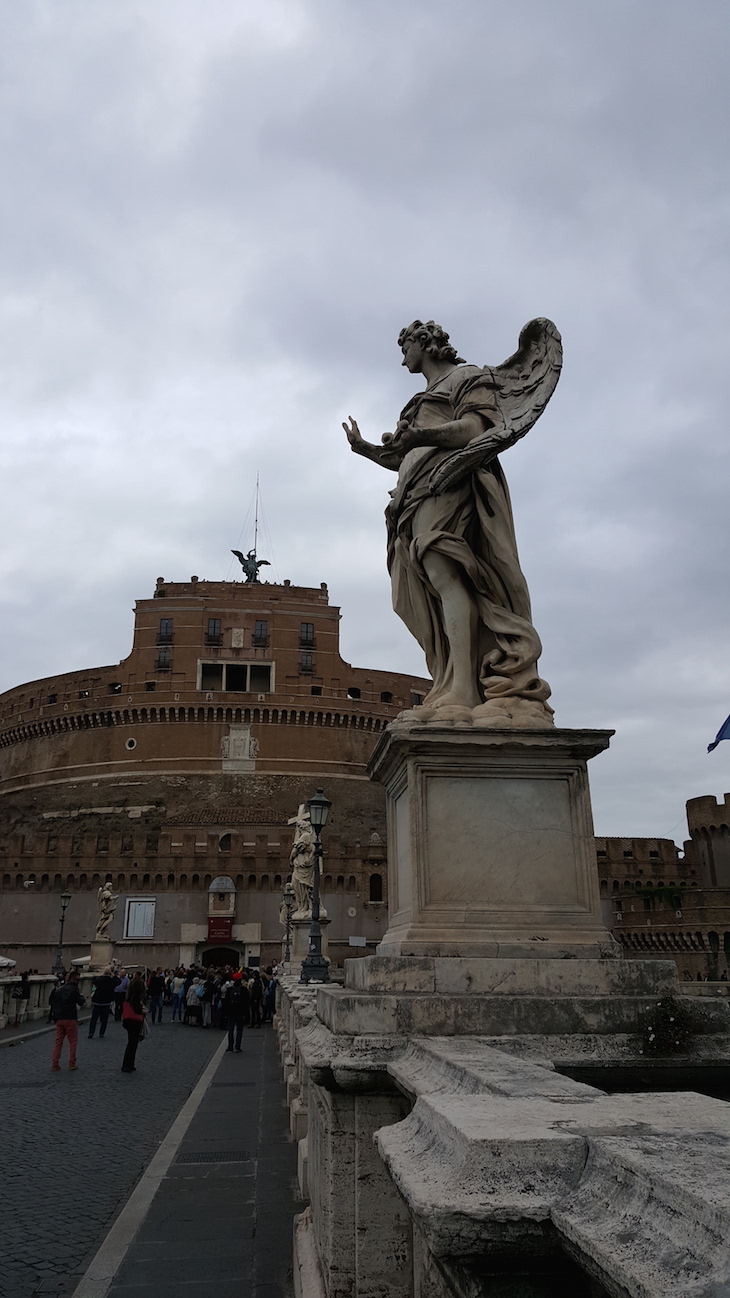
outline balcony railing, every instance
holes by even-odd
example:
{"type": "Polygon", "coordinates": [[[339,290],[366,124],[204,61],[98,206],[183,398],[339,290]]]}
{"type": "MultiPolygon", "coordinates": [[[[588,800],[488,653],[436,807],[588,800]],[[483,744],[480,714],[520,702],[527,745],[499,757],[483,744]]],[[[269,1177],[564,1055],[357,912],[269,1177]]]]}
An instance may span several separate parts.
{"type": "Polygon", "coordinates": [[[222,644],[223,638],[222,634],[206,633],[205,638],[205,645],[209,647],[220,647],[222,644]]]}

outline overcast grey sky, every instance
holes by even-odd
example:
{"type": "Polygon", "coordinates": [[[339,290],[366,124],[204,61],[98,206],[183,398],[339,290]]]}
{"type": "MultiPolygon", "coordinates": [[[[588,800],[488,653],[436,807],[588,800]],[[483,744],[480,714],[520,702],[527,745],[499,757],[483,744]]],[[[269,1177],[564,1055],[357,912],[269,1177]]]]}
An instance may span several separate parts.
{"type": "Polygon", "coordinates": [[[566,366],[549,409],[526,439],[503,456],[558,725],[615,727],[611,750],[591,765],[597,833],[684,837],[684,799],[730,789],[730,743],[704,751],[730,709],[728,289],[728,5],[722,0],[205,0],[0,0],[0,478],[2,498],[0,690],[52,673],[118,661],[130,651],[133,599],[150,595],[155,579],[226,578],[259,470],[277,580],[329,585],[331,601],[342,605],[342,654],[355,665],[422,672],[422,654],[390,609],[382,516],[392,475],[350,453],[339,424],[352,413],[367,438],[391,429],[415,382],[400,366],[397,331],[416,316],[440,321],[469,362],[497,364],[514,350],[521,325],[536,315],[550,316],[563,334],[566,366]]]}

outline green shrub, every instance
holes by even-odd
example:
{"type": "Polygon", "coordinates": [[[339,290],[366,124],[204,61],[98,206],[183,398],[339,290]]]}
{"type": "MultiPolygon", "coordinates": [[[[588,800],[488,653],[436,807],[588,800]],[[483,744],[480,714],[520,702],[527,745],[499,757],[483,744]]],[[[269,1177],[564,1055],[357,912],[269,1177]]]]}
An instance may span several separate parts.
{"type": "Polygon", "coordinates": [[[687,1053],[692,1037],[690,1010],[676,997],[668,996],[659,1000],[656,1006],[645,1014],[642,1025],[642,1054],[652,1056],[665,1056],[687,1053]]]}

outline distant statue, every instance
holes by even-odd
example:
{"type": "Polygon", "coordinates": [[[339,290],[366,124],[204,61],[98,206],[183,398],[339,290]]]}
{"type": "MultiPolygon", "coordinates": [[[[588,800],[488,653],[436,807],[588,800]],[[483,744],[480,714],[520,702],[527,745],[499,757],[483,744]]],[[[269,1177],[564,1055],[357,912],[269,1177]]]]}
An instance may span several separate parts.
{"type": "Polygon", "coordinates": [[[545,407],[558,381],[562,360],[561,335],[548,319],[535,319],[522,329],[517,352],[499,367],[465,365],[440,325],[416,320],[398,335],[404,364],[412,374],[423,374],[427,386],[404,407],[394,433],[382,435],[382,446],[365,442],[354,419],[343,425],[352,450],[399,474],[386,514],[393,607],[423,648],[433,684],[422,705],[406,715],[422,721],[461,720],[480,726],[546,727],[552,725],[549,687],[537,672],[541,643],[532,622],[528,588],[519,564],[509,494],[498,456],[528,432],[545,407]]]}
{"type": "Polygon", "coordinates": [[[242,553],[236,550],[230,551],[240,560],[246,583],[260,583],[259,570],[261,566],[271,566],[269,561],[257,559],[255,550],[250,550],[244,558],[242,553]]]}
{"type": "MultiPolygon", "coordinates": [[[[286,822],[295,826],[294,839],[290,855],[292,874],[291,880],[295,896],[294,910],[291,918],[295,920],[312,918],[312,898],[314,885],[315,837],[306,804],[301,804],[295,817],[286,822]]],[[[320,917],[326,919],[326,913],[320,903],[320,917]]]]}
{"type": "Polygon", "coordinates": [[[113,894],[110,881],[98,889],[98,919],[95,937],[96,942],[107,938],[107,932],[115,911],[118,894],[113,894]]]}

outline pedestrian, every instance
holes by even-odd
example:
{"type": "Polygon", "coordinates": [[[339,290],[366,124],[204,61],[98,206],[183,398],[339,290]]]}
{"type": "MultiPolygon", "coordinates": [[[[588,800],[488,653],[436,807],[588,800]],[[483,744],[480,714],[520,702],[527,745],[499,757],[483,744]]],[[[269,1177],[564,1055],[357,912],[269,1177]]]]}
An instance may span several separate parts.
{"type": "Polygon", "coordinates": [[[260,1028],[262,1019],[262,1012],[264,988],[259,971],[255,969],[248,985],[250,1000],[250,1014],[249,1029],[254,1028],[260,1028]]]}
{"type": "Polygon", "coordinates": [[[200,999],[202,1015],[202,1025],[206,1028],[210,1028],[212,1021],[212,1015],[213,1003],[215,995],[215,977],[210,971],[206,977],[200,999]]]}
{"type": "Polygon", "coordinates": [[[241,1044],[243,1028],[248,1019],[249,1011],[249,990],[240,970],[233,973],[231,981],[226,984],[223,1000],[228,1026],[228,1051],[234,1051],[234,1032],[235,1034],[235,1052],[242,1052],[241,1044]]]}
{"type": "Polygon", "coordinates": [[[123,1024],[127,1033],[128,1039],[121,1070],[126,1073],[136,1072],[135,1063],[136,1053],[147,1010],[145,1002],[145,987],[143,978],[136,973],[130,982],[126,995],[123,1007],[123,1024]]]}
{"type": "Polygon", "coordinates": [[[149,998],[149,1004],[151,1016],[151,1023],[155,1022],[162,1023],[162,1012],[165,983],[162,967],[157,967],[155,973],[151,974],[148,981],[147,987],[149,998]],[[155,1020],[155,1014],[157,1014],[157,1020],[155,1020]]]}
{"type": "Polygon", "coordinates": [[[125,969],[121,968],[119,971],[119,980],[114,992],[115,1017],[115,1021],[121,1021],[123,1016],[123,1007],[130,981],[129,977],[125,969]]]}
{"type": "Polygon", "coordinates": [[[56,1028],[52,1059],[52,1071],[60,1071],[60,1060],[64,1038],[68,1039],[69,1053],[69,1070],[77,1070],[76,1058],[78,1037],[78,1008],[85,1005],[85,999],[79,992],[79,970],[72,969],[64,982],[53,991],[50,998],[50,1012],[56,1028]]]}
{"type": "Polygon", "coordinates": [[[187,993],[186,1000],[186,1022],[199,1023],[201,1014],[199,988],[202,982],[198,976],[194,976],[187,993]]]}
{"type": "Polygon", "coordinates": [[[178,968],[176,973],[171,980],[172,1002],[172,1021],[174,1022],[177,1016],[178,1021],[182,1023],[182,1015],[184,996],[185,975],[182,968],[178,968]]]}
{"type": "Polygon", "coordinates": [[[13,988],[11,992],[11,998],[14,1002],[15,1010],[15,1015],[14,1026],[20,1026],[25,1019],[30,996],[30,985],[27,971],[20,975],[19,981],[13,988]]]}
{"type": "Polygon", "coordinates": [[[99,1038],[103,1040],[114,999],[115,992],[119,979],[112,973],[111,966],[104,967],[103,974],[96,977],[92,988],[91,1004],[92,1010],[88,1036],[91,1040],[94,1036],[97,1022],[99,1022],[99,1038]]]}
{"type": "Polygon", "coordinates": [[[271,967],[267,967],[264,979],[263,1023],[273,1023],[273,1019],[275,1011],[276,989],[276,984],[271,967]]]}

